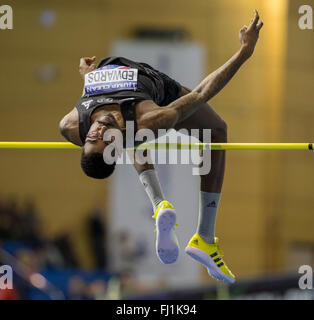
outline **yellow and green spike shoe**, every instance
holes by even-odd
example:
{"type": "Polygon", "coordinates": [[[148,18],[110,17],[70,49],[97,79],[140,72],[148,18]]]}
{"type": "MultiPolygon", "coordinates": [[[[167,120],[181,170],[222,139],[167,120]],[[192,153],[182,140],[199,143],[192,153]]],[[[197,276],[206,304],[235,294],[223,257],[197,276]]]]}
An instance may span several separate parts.
{"type": "Polygon", "coordinates": [[[165,264],[169,264],[173,263],[177,260],[179,253],[179,247],[177,238],[174,231],[174,228],[176,224],[176,214],[174,209],[172,205],[167,201],[162,201],[158,206],[155,213],[152,217],[156,220],[156,252],[158,257],[161,262],[165,264]]]}
{"type": "Polygon", "coordinates": [[[191,239],[185,249],[185,251],[189,256],[202,264],[207,268],[209,275],[218,280],[223,281],[229,283],[235,283],[235,277],[228,268],[222,258],[223,254],[218,245],[218,238],[215,238],[215,244],[210,244],[206,243],[197,233],[191,239]]]}

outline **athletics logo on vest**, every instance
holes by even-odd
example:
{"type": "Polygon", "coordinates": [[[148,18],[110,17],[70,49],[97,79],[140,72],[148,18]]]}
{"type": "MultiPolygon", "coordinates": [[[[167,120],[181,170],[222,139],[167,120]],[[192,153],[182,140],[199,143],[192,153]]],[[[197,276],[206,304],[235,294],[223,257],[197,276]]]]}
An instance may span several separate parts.
{"type": "Polygon", "coordinates": [[[85,75],[85,84],[84,86],[85,90],[85,94],[92,95],[111,92],[123,90],[137,90],[137,81],[138,71],[137,69],[124,66],[112,65],[108,65],[97,69],[85,75]]]}
{"type": "Polygon", "coordinates": [[[13,11],[10,5],[3,5],[1,6],[0,7],[0,29],[4,30],[7,29],[13,29],[13,11]]]}
{"type": "Polygon", "coordinates": [[[4,290],[7,289],[13,289],[13,272],[11,266],[7,265],[2,265],[4,266],[0,266],[0,289],[4,290]]]}
{"type": "Polygon", "coordinates": [[[82,104],[86,109],[87,111],[89,109],[90,105],[93,101],[91,98],[90,100],[88,100],[84,102],[82,102],[82,104]]]}

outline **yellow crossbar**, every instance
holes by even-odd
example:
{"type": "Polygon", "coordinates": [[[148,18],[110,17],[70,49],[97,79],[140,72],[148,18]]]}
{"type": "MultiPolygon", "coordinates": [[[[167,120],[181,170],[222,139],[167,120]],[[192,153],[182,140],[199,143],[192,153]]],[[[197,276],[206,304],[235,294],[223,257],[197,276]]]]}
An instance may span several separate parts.
{"type": "MultiPolygon", "coordinates": [[[[227,150],[313,150],[313,143],[144,143],[139,146],[135,148],[140,149],[167,149],[165,150],[174,149],[198,149],[227,150]]],[[[68,142],[0,142],[0,149],[82,149],[80,147],[68,142]]]]}

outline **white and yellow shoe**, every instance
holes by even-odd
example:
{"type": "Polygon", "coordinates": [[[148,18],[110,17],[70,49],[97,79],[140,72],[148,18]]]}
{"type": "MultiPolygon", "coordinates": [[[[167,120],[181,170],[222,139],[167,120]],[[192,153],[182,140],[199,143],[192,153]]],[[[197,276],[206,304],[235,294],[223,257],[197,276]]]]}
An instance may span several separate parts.
{"type": "Polygon", "coordinates": [[[197,233],[191,239],[185,249],[185,251],[189,256],[202,264],[207,268],[209,275],[218,280],[223,281],[229,283],[235,283],[235,277],[232,273],[228,268],[222,258],[223,256],[222,250],[218,247],[218,238],[215,238],[215,244],[210,244],[206,243],[197,233]]]}
{"type": "Polygon", "coordinates": [[[174,227],[176,226],[176,214],[174,209],[172,205],[167,201],[162,201],[158,206],[155,213],[152,217],[156,220],[156,252],[158,257],[161,262],[165,264],[169,264],[173,263],[177,260],[179,253],[179,247],[177,238],[174,231],[174,227]]]}

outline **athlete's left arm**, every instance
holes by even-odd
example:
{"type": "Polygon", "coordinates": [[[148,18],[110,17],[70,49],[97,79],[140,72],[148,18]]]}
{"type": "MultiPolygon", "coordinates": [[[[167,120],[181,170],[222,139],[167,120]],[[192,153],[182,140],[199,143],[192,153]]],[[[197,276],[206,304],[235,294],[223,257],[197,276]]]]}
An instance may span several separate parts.
{"type": "Polygon", "coordinates": [[[262,21],[259,21],[259,15],[255,9],[255,15],[249,27],[245,26],[240,30],[239,37],[241,44],[241,48],[224,64],[219,68],[210,74],[190,93],[174,101],[166,107],[160,108],[153,107],[151,112],[143,116],[141,123],[144,127],[149,128],[155,131],[161,128],[169,129],[174,127],[176,123],[181,122],[195,112],[202,103],[206,102],[215,96],[232,78],[240,68],[252,55],[259,36],[259,32],[263,25],[262,21]]]}

